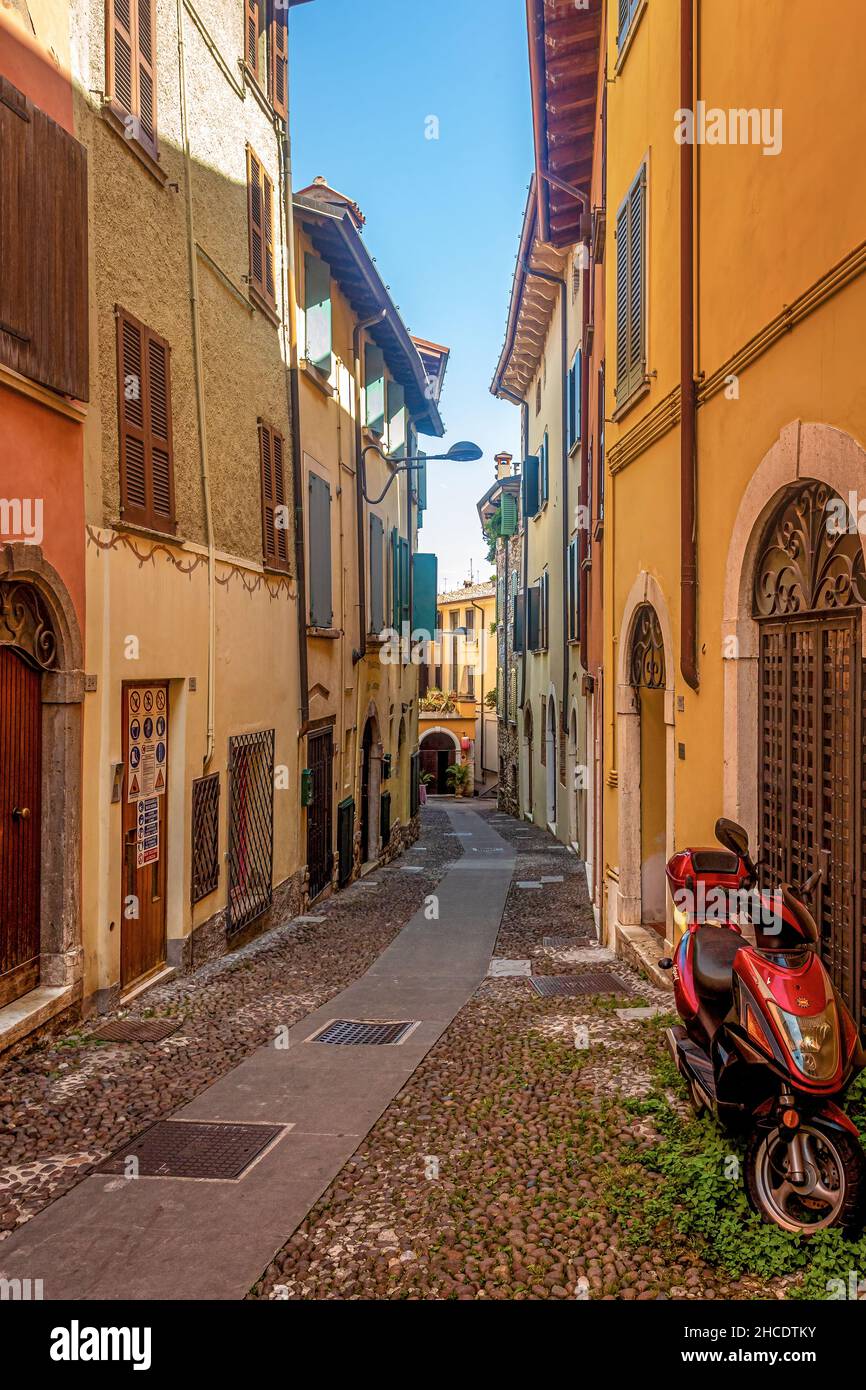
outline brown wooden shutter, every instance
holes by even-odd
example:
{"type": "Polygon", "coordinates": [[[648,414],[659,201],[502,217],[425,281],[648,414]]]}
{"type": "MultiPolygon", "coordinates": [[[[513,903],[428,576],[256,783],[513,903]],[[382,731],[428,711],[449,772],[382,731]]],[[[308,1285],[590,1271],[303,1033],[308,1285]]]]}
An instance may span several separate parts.
{"type": "Polygon", "coordinates": [[[107,48],[107,94],[110,100],[114,100],[123,110],[132,113],[136,111],[136,48],[134,40],[134,17],[131,6],[136,0],[107,0],[107,19],[106,26],[107,48]]]}
{"type": "Polygon", "coordinates": [[[252,74],[258,78],[259,74],[259,51],[258,44],[259,22],[259,0],[244,0],[245,8],[245,61],[252,74]]]}
{"type": "Polygon", "coordinates": [[[170,350],[166,342],[119,306],[116,310],[117,322],[118,397],[121,508],[122,520],[173,534],[175,530],[170,379],[170,350]]]}
{"type": "Polygon", "coordinates": [[[271,64],[270,97],[272,104],[279,115],[284,119],[288,120],[288,43],[287,10],[272,14],[270,29],[270,60],[271,64]]]}
{"type": "Polygon", "coordinates": [[[156,43],[155,0],[137,0],[137,18],[138,107],[137,112],[140,124],[140,140],[156,155],[156,71],[155,48],[156,43]]]}
{"type": "Polygon", "coordinates": [[[273,185],[253,151],[248,146],[248,204],[250,259],[250,288],[273,310],[276,306],[275,267],[273,236],[273,185]]]}
{"type": "Polygon", "coordinates": [[[269,566],[287,571],[289,567],[288,545],[289,536],[285,521],[286,515],[285,462],[285,441],[281,434],[263,421],[258,421],[261,475],[262,530],[264,563],[269,566]],[[277,508],[281,509],[282,526],[277,525],[277,508]]]}

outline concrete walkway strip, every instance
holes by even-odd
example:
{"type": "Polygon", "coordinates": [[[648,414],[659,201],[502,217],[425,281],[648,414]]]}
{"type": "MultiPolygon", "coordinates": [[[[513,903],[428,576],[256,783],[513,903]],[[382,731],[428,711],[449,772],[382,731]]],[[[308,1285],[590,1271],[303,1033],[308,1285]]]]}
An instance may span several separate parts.
{"type": "MultiPolygon", "coordinates": [[[[142,1299],[188,1300],[242,1299],[353,1153],[436,1041],[487,975],[515,863],[509,846],[503,856],[471,860],[473,873],[461,871],[465,855],[450,865],[436,887],[439,919],[429,920],[422,905],[368,971],[353,984],[277,1038],[277,1045],[264,1046],[170,1117],[205,1124],[265,1124],[284,1127],[278,1139],[238,1180],[90,1175],[12,1234],[0,1247],[0,1278],[43,1278],[45,1299],[142,1299]],[[399,1045],[335,1046],[306,1041],[334,1020],[414,1023],[399,1045]]],[[[503,844],[498,834],[473,810],[446,808],[456,834],[473,835],[489,849],[503,844]]]]}

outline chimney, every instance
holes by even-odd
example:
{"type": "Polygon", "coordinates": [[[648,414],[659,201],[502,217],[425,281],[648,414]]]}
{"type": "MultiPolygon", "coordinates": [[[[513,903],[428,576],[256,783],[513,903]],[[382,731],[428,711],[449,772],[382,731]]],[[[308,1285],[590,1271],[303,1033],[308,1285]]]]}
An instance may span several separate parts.
{"type": "Polygon", "coordinates": [[[497,481],[512,476],[512,455],[506,452],[502,452],[495,455],[496,473],[497,481]]]}

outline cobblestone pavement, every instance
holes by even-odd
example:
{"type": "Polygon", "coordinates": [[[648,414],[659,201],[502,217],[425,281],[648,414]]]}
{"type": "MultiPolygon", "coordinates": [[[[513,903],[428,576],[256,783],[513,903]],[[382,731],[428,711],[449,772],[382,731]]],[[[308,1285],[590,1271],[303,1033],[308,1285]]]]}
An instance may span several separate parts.
{"type": "Polygon", "coordinates": [[[89,1035],[107,1018],[89,1018],[74,1030],[12,1061],[0,1073],[0,1239],[74,1184],[92,1164],[117,1149],[153,1121],[183,1105],[273,1036],[279,1027],[290,1027],[361,975],[382,952],[435,885],[448,863],[463,852],[443,810],[429,806],[423,813],[422,840],[394,862],[311,909],[326,919],[319,923],[285,923],[241,949],[147,992],[128,1010],[107,1017],[168,1017],[183,1020],[180,1031],[159,1044],[106,1044],[91,1040],[89,1035]],[[421,872],[404,872],[413,863],[421,872]]]}
{"type": "MultiPolygon", "coordinates": [[[[664,1226],[647,1238],[635,1230],[635,1212],[652,1214],[663,1178],[639,1160],[665,1139],[652,1114],[664,1055],[662,1017],[672,1000],[598,947],[581,863],[547,833],[475,804],[519,853],[491,970],[531,970],[533,975],[575,974],[587,969],[612,971],[629,997],[540,998],[524,975],[490,978],[482,985],[250,1293],[259,1298],[496,1298],[771,1298],[784,1296],[784,1282],[723,1278],[693,1251],[700,1243],[664,1226]],[[656,1018],[620,1019],[616,1008],[656,1006],[656,1018]],[[574,945],[544,946],[544,937],[575,937],[574,945]]],[[[661,1103],[665,1111],[693,1123],[678,1086],[671,1082],[661,1103]]]]}

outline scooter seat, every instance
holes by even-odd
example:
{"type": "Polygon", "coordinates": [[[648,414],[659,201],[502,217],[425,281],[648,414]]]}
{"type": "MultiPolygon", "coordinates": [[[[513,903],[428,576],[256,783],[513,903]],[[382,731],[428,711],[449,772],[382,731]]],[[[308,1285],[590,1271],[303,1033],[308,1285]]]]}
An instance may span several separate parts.
{"type": "Polygon", "coordinates": [[[700,995],[707,997],[717,997],[731,991],[733,961],[738,951],[745,943],[742,937],[728,928],[705,925],[696,931],[693,943],[693,970],[695,985],[700,995]]]}

